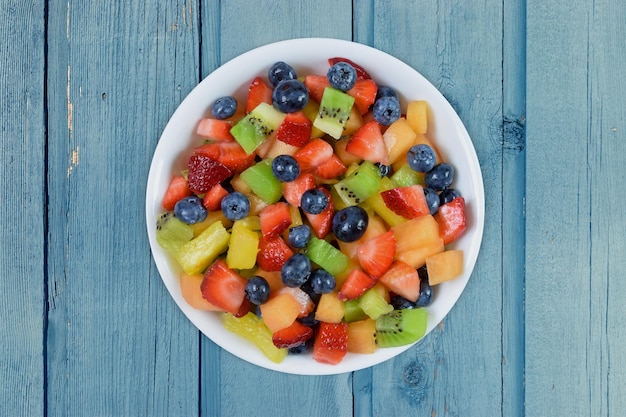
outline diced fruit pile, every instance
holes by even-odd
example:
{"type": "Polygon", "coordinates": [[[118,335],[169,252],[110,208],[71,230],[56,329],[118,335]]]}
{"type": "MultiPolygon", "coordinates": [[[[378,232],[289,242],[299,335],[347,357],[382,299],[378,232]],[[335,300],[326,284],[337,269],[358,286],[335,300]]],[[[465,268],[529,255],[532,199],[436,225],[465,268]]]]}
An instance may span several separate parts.
{"type": "Polygon", "coordinates": [[[199,121],[196,133],[201,139],[189,157],[187,168],[173,176],[163,199],[164,212],[158,220],[156,236],[160,245],[181,265],[180,285],[183,297],[193,308],[223,313],[225,327],[251,341],[272,361],[279,362],[289,353],[296,354],[312,350],[313,360],[337,365],[347,353],[372,353],[378,348],[411,344],[426,334],[427,306],[433,301],[436,284],[459,277],[463,271],[463,252],[446,247],[465,231],[465,199],[453,187],[455,168],[442,159],[428,131],[429,106],[425,101],[412,101],[402,110],[397,92],[376,83],[362,67],[344,58],[330,58],[328,74],[299,74],[284,61],[270,67],[266,78],[259,76],[250,82],[247,97],[222,97],[214,102],[209,116],[199,121]]]}

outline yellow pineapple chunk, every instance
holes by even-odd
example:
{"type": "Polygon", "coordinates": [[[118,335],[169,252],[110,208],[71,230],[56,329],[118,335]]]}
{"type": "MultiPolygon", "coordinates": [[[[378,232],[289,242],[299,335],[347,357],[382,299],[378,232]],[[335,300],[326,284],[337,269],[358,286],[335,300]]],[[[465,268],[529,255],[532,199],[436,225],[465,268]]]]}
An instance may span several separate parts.
{"type": "Polygon", "coordinates": [[[460,250],[449,250],[427,257],[425,261],[428,272],[429,282],[430,285],[436,285],[446,281],[454,279],[461,275],[464,269],[463,262],[463,252],[460,250]]]}
{"type": "Polygon", "coordinates": [[[428,127],[428,115],[429,107],[427,102],[423,100],[416,100],[408,103],[406,114],[406,118],[409,123],[416,134],[423,134],[427,133],[428,127]]]}
{"type": "Polygon", "coordinates": [[[315,317],[316,320],[328,323],[340,323],[342,320],[345,313],[345,303],[338,298],[337,292],[322,294],[316,310],[315,317]]]}
{"type": "Polygon", "coordinates": [[[405,157],[405,156],[410,148],[414,143],[416,135],[406,118],[401,117],[389,126],[383,135],[383,137],[388,153],[389,158],[389,163],[392,164],[401,157],[405,157]]]}
{"type": "Polygon", "coordinates": [[[216,221],[196,237],[182,245],[175,257],[185,272],[191,275],[200,273],[206,269],[216,258],[228,248],[230,235],[223,225],[221,221],[216,221]]]}
{"type": "Polygon", "coordinates": [[[259,233],[247,227],[245,219],[234,222],[231,232],[231,236],[228,251],[226,257],[226,262],[229,268],[234,269],[249,269],[255,266],[259,243],[259,233]]]}
{"type": "Polygon", "coordinates": [[[204,230],[217,221],[221,221],[225,228],[230,228],[232,225],[232,221],[226,218],[226,217],[221,210],[217,211],[212,211],[208,212],[207,217],[204,221],[200,222],[190,225],[193,231],[194,238],[201,234],[204,230]]]}

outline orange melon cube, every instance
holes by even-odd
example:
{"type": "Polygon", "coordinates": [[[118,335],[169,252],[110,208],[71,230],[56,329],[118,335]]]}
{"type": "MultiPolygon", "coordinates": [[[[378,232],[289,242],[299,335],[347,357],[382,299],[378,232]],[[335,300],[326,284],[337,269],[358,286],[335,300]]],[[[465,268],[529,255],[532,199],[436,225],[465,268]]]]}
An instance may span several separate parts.
{"type": "Polygon", "coordinates": [[[429,285],[436,285],[456,278],[462,274],[464,269],[463,260],[463,251],[459,250],[450,250],[429,256],[428,256],[425,261],[428,272],[429,285]]]}
{"type": "Polygon", "coordinates": [[[315,314],[315,318],[316,320],[328,323],[340,323],[342,320],[345,313],[345,303],[339,299],[337,292],[332,292],[321,295],[315,314]]]}
{"type": "Polygon", "coordinates": [[[416,135],[406,118],[401,117],[389,126],[383,135],[383,137],[388,153],[388,159],[390,164],[392,164],[401,157],[404,157],[407,153],[409,149],[415,142],[416,135]]]}
{"type": "Polygon", "coordinates": [[[348,328],[347,332],[348,336],[348,347],[347,345],[348,352],[355,353],[369,354],[374,352],[377,348],[375,339],[376,327],[376,321],[372,319],[366,319],[364,320],[348,323],[348,328]]]}
{"type": "Polygon", "coordinates": [[[265,324],[270,330],[273,333],[288,327],[296,320],[300,312],[301,305],[290,293],[279,293],[272,297],[265,303],[260,306],[262,317],[265,324]]]}
{"type": "Polygon", "coordinates": [[[392,228],[396,242],[396,253],[395,258],[404,262],[410,265],[414,268],[418,268],[424,265],[426,257],[430,256],[443,251],[445,249],[443,240],[439,235],[439,226],[433,216],[428,214],[408,221],[392,228]]]}
{"type": "Polygon", "coordinates": [[[203,274],[188,274],[184,272],[181,272],[179,277],[181,294],[186,302],[192,307],[199,310],[212,311],[223,311],[223,310],[207,301],[202,295],[201,289],[201,285],[203,278],[203,274]]]}
{"type": "Polygon", "coordinates": [[[443,252],[445,248],[442,238],[438,238],[434,241],[425,243],[425,244],[408,249],[396,254],[396,259],[404,262],[417,269],[425,265],[427,257],[443,252]]]}

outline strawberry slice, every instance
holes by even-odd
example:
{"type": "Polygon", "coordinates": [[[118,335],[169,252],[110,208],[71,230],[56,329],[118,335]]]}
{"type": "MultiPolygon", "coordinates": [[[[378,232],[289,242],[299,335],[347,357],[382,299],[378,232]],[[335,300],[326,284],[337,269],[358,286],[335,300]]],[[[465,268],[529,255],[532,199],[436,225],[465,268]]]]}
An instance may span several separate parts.
{"type": "Polygon", "coordinates": [[[199,121],[196,131],[196,134],[205,138],[218,141],[227,141],[231,142],[235,140],[230,131],[232,127],[231,123],[227,121],[209,118],[204,118],[199,121]]]}
{"type": "Polygon", "coordinates": [[[279,348],[287,348],[287,349],[301,345],[313,336],[313,329],[310,327],[303,324],[298,321],[294,321],[289,327],[274,332],[272,336],[272,340],[275,346],[279,348]]]}
{"type": "Polygon", "coordinates": [[[371,77],[364,68],[352,61],[346,58],[340,57],[335,57],[333,58],[329,58],[328,61],[329,65],[332,66],[339,62],[345,62],[351,65],[355,68],[357,75],[357,79],[362,80],[366,79],[370,79],[371,77]]]}
{"type": "Polygon", "coordinates": [[[255,155],[253,154],[248,155],[238,142],[212,142],[200,146],[194,149],[195,154],[199,155],[203,155],[215,160],[228,168],[234,174],[243,172],[246,169],[254,164],[255,160],[255,155]]]}
{"type": "Polygon", "coordinates": [[[165,209],[169,211],[174,210],[174,207],[177,202],[185,197],[192,195],[193,193],[189,188],[187,181],[183,176],[179,175],[174,175],[171,179],[162,201],[162,204],[165,209]]]}
{"type": "Polygon", "coordinates": [[[262,238],[259,241],[259,250],[257,254],[257,265],[266,272],[280,271],[283,265],[294,253],[281,236],[279,236],[269,240],[262,238]]]}
{"type": "Polygon", "coordinates": [[[204,195],[203,200],[203,204],[205,208],[209,211],[216,211],[221,210],[221,202],[224,197],[230,193],[220,184],[218,184],[213,187],[204,195]]]}
{"type": "Polygon", "coordinates": [[[316,102],[320,104],[325,88],[330,86],[330,83],[326,75],[307,75],[304,79],[304,83],[309,91],[309,98],[316,102]]]}
{"type": "Polygon", "coordinates": [[[395,213],[407,219],[413,219],[430,213],[423,189],[422,185],[410,185],[412,186],[399,187],[381,192],[380,194],[386,206],[395,213]]]}
{"type": "Polygon", "coordinates": [[[419,298],[420,290],[420,281],[419,274],[416,269],[402,261],[396,259],[391,266],[378,280],[389,290],[411,301],[415,302],[419,298]]]}
{"type": "Polygon", "coordinates": [[[282,234],[292,223],[291,213],[288,204],[284,202],[277,202],[262,209],[259,215],[262,235],[265,240],[270,240],[282,234]]]}
{"type": "Polygon", "coordinates": [[[307,316],[314,310],[316,305],[311,298],[305,291],[298,287],[283,287],[277,291],[277,294],[288,293],[292,295],[295,300],[299,303],[300,307],[298,318],[302,318],[307,316]]]}
{"type": "Polygon", "coordinates": [[[343,301],[355,299],[359,297],[376,284],[377,280],[359,269],[354,269],[346,278],[338,293],[338,298],[343,301]]]}
{"type": "Polygon", "coordinates": [[[296,180],[282,184],[283,186],[283,195],[286,201],[291,205],[295,207],[300,207],[301,199],[305,191],[315,188],[316,184],[314,176],[310,173],[302,173],[296,180]]]}
{"type": "Polygon", "coordinates": [[[462,235],[466,228],[465,201],[463,197],[458,197],[448,203],[441,205],[434,217],[439,225],[439,234],[445,244],[451,243],[462,235]]]}
{"type": "Polygon", "coordinates": [[[375,278],[382,276],[389,268],[394,260],[396,243],[393,231],[387,232],[370,239],[358,247],[357,252],[357,256],[360,264],[363,270],[375,278]]]}
{"type": "Polygon", "coordinates": [[[351,137],[345,147],[345,151],[362,159],[380,163],[385,165],[389,164],[387,148],[384,141],[380,125],[375,121],[370,121],[361,126],[351,137]]]}
{"type": "Polygon", "coordinates": [[[302,172],[310,171],[315,169],[329,160],[332,156],[334,151],[331,145],[320,137],[313,139],[295,153],[293,156],[299,164],[302,172]]]}
{"type": "Polygon", "coordinates": [[[338,364],[345,356],[347,352],[348,337],[347,333],[348,329],[348,324],[344,322],[338,323],[329,323],[321,322],[316,335],[313,348],[313,358],[316,362],[331,364],[338,364]]]}
{"type": "Polygon", "coordinates": [[[213,187],[231,176],[232,174],[231,170],[219,162],[207,156],[195,154],[190,157],[188,163],[188,178],[187,178],[190,190],[198,194],[204,193],[208,191],[213,187]]]}
{"type": "Polygon", "coordinates": [[[329,192],[323,187],[318,188],[327,196],[328,200],[328,204],[325,210],[318,214],[312,214],[305,212],[304,213],[316,237],[322,239],[330,232],[332,224],[332,220],[334,215],[334,206],[332,202],[332,198],[329,192]]]}
{"type": "Polygon", "coordinates": [[[362,80],[357,80],[353,88],[347,91],[347,94],[355,98],[354,104],[361,115],[366,114],[375,100],[378,88],[376,83],[370,79],[364,79],[362,80]]]}
{"type": "Polygon", "coordinates": [[[312,128],[312,123],[301,110],[300,112],[289,113],[286,115],[276,132],[276,139],[293,146],[301,147],[307,144],[310,140],[312,128]]]}
{"type": "Polygon", "coordinates": [[[342,175],[346,172],[346,167],[339,157],[334,153],[329,160],[323,164],[317,167],[314,171],[314,175],[322,179],[334,179],[342,175]]]}
{"type": "Polygon", "coordinates": [[[253,79],[249,87],[246,105],[246,113],[250,112],[261,103],[264,102],[272,105],[272,89],[266,84],[262,78],[257,76],[257,77],[253,79]]]}
{"type": "Polygon", "coordinates": [[[245,299],[245,294],[246,280],[233,270],[230,269],[222,258],[218,258],[207,270],[204,275],[201,285],[202,294],[205,299],[215,306],[235,315],[240,314],[240,310],[245,299]]]}

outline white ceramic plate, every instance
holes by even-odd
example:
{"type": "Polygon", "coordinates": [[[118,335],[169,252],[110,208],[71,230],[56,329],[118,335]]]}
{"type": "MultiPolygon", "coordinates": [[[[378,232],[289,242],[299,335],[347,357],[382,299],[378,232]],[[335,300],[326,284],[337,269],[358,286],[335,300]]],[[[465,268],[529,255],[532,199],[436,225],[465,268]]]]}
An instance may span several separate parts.
{"type": "Polygon", "coordinates": [[[194,132],[199,119],[207,116],[211,103],[220,96],[231,95],[245,98],[249,82],[257,75],[266,76],[268,68],[275,62],[281,60],[293,66],[300,75],[310,73],[325,74],[328,68],[327,58],[340,56],[350,59],[364,67],[379,84],[391,86],[400,93],[402,108],[406,108],[407,100],[427,100],[432,110],[432,129],[428,134],[435,140],[444,159],[456,166],[456,178],[453,186],[466,198],[467,214],[467,229],[463,236],[452,245],[465,253],[465,273],[461,277],[437,286],[434,301],[428,308],[428,333],[444,318],[462,294],[475,264],[481,244],[484,220],[484,191],[480,168],[473,144],[461,120],[440,92],[414,69],[397,59],[377,49],[348,41],[320,38],[307,38],[278,42],[257,48],[231,60],[206,77],[182,102],[165,128],[155,151],[148,178],[146,201],[147,228],[153,256],[163,281],[178,306],[199,330],[214,342],[229,352],[251,363],[280,372],[309,375],[335,374],[358,370],[378,364],[399,354],[412,346],[379,349],[373,354],[348,354],[339,365],[326,365],[315,362],[310,355],[290,355],[280,364],[272,363],[253,345],[224,329],[218,314],[192,309],[182,298],[177,278],[179,268],[156,242],[155,235],[156,218],[162,212],[161,201],[171,176],[184,168],[192,147],[198,144],[194,132]]]}

